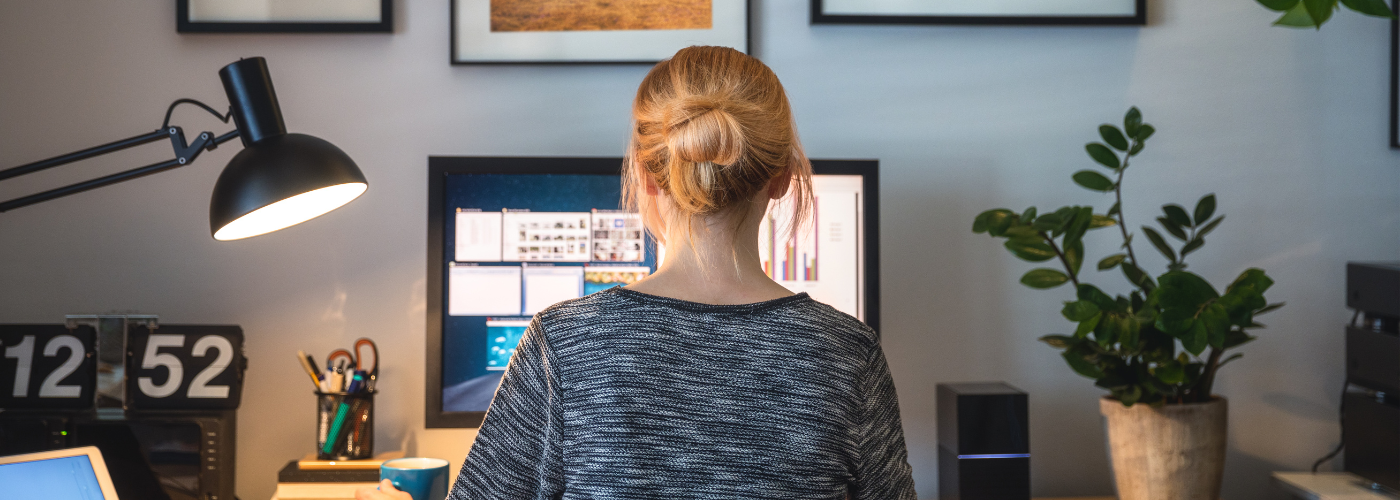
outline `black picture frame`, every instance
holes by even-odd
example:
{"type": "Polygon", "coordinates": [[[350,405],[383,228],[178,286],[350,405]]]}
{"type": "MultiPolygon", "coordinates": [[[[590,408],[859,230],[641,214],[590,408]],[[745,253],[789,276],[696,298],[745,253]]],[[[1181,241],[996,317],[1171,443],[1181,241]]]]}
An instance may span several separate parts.
{"type": "MultiPolygon", "coordinates": [[[[1391,23],[1391,56],[1390,79],[1390,98],[1389,135],[1390,149],[1400,149],[1400,18],[1392,18],[1391,23]]],[[[1400,0],[1392,0],[1392,11],[1394,12],[1400,9],[1400,0]]]]}
{"type": "Polygon", "coordinates": [[[1021,26],[1030,25],[1109,26],[1141,26],[1147,24],[1147,0],[1135,0],[1135,14],[1128,16],[1054,16],[1032,15],[980,16],[881,15],[860,15],[824,14],[823,0],[811,0],[811,24],[886,24],[909,25],[1001,25],[1021,26]]]}
{"type": "Polygon", "coordinates": [[[176,0],[177,10],[177,33],[393,33],[393,0],[380,0],[380,20],[376,22],[359,23],[355,22],[227,22],[198,22],[190,20],[189,4],[190,0],[176,0]]]}
{"type": "MultiPolygon", "coordinates": [[[[568,60],[544,58],[534,59],[486,60],[469,59],[458,53],[458,5],[461,0],[449,0],[449,64],[454,66],[531,65],[653,65],[670,56],[651,58],[629,59],[609,59],[603,58],[580,60],[568,60]]],[[[733,47],[747,54],[752,54],[753,32],[753,9],[752,0],[743,0],[744,24],[743,29],[744,39],[741,47],[733,47]]],[[[680,45],[673,48],[672,53],[690,45],[680,45]]]]}
{"type": "MultiPolygon", "coordinates": [[[[446,412],[443,408],[442,374],[443,370],[443,316],[445,296],[444,224],[447,176],[454,174],[567,174],[620,175],[623,158],[617,157],[489,157],[431,156],[428,161],[427,236],[425,354],[425,428],[479,428],[487,412],[446,412]]],[[[880,327],[879,188],[879,160],[829,160],[813,159],[813,169],[816,174],[862,176],[864,243],[860,253],[865,262],[864,286],[865,296],[864,316],[866,324],[878,331],[880,327]]]]}

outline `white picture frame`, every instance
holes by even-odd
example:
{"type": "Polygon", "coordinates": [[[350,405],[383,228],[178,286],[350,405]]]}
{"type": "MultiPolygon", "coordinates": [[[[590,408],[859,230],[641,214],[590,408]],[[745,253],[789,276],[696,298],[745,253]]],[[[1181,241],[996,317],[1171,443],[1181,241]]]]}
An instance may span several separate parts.
{"type": "Polygon", "coordinates": [[[1146,0],[942,0],[935,2],[924,0],[812,0],[811,24],[933,24],[956,25],[1146,25],[1146,0]]]}

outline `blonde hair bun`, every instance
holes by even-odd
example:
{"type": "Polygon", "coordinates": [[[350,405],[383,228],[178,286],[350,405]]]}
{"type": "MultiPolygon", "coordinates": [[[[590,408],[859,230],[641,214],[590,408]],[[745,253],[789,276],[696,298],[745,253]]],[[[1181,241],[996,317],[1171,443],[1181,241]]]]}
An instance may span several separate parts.
{"type": "Polygon", "coordinates": [[[724,108],[724,102],[709,96],[691,96],[677,100],[663,117],[663,137],[669,157],[666,167],[670,181],[667,188],[678,201],[684,200],[683,208],[688,212],[703,213],[714,211],[731,200],[724,199],[721,181],[725,177],[721,170],[728,167],[738,168],[745,149],[743,131],[738,120],[724,108]]]}
{"type": "Polygon", "coordinates": [[[760,61],[730,48],[697,46],[683,49],[671,58],[655,65],[640,84],[633,108],[633,131],[626,164],[624,194],[630,207],[642,211],[648,229],[663,240],[666,228],[674,224],[689,225],[690,218],[725,212],[741,205],[747,210],[754,196],[776,178],[792,175],[793,221],[802,220],[810,208],[810,165],[798,141],[787,97],[775,74],[760,61]],[[665,218],[653,207],[644,206],[647,178],[670,196],[678,213],[665,218]]]}

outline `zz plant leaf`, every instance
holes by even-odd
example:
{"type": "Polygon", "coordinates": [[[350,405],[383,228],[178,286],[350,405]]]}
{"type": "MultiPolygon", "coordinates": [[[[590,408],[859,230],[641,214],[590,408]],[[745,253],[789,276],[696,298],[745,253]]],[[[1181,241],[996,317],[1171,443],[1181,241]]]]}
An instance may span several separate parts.
{"type": "Polygon", "coordinates": [[[1109,124],[1103,124],[1099,129],[1101,138],[1110,146],[1120,151],[1128,151],[1130,146],[1126,137],[1117,127],[1109,124]]]}
{"type": "Polygon", "coordinates": [[[1216,228],[1225,217],[1222,215],[1213,220],[1197,231],[1197,237],[1203,237],[1208,234],[1216,228]]]}
{"type": "Polygon", "coordinates": [[[1145,142],[1149,138],[1155,133],[1155,128],[1148,124],[1143,124],[1139,129],[1139,130],[1135,137],[1137,141],[1141,142],[1145,142]]]}
{"type": "Polygon", "coordinates": [[[1124,118],[1124,129],[1127,133],[1127,136],[1136,137],[1142,124],[1142,116],[1140,110],[1134,106],[1129,109],[1124,118]]]}
{"type": "MultiPolygon", "coordinates": [[[[1257,0],[1260,4],[1269,9],[1284,13],[1273,25],[1277,26],[1320,29],[1323,24],[1329,20],[1338,6],[1338,0],[1257,0]]],[[[1394,13],[1384,0],[1341,0],[1340,4],[1351,10],[1370,16],[1394,19],[1394,13]]]]}
{"type": "Polygon", "coordinates": [[[1192,219],[1186,212],[1184,208],[1178,205],[1173,204],[1169,204],[1162,207],[1167,219],[1179,227],[1193,227],[1192,219]]]}
{"type": "Polygon", "coordinates": [[[1191,240],[1186,243],[1181,250],[1180,253],[1183,258],[1187,255],[1199,248],[1204,244],[1204,240],[1199,237],[1191,240]]]}
{"type": "Polygon", "coordinates": [[[1341,0],[1341,4],[1352,10],[1366,15],[1378,17],[1393,18],[1394,15],[1387,3],[1382,0],[1341,0]]]}
{"type": "Polygon", "coordinates": [[[1099,307],[1090,301],[1078,300],[1077,301],[1067,302],[1061,312],[1064,317],[1073,322],[1080,322],[1087,321],[1091,318],[1100,313],[1099,307]]]}
{"type": "Polygon", "coordinates": [[[1121,167],[1121,162],[1118,156],[1103,144],[1097,143],[1091,143],[1086,145],[1086,150],[1093,159],[1100,164],[1111,169],[1117,169],[1121,167]]]}
{"type": "Polygon", "coordinates": [[[1170,261],[1175,264],[1177,260],[1176,254],[1170,245],[1168,245],[1161,235],[1151,228],[1143,225],[1142,229],[1156,249],[1170,261]]]}
{"type": "Polygon", "coordinates": [[[1076,184],[1087,189],[1103,192],[1113,191],[1113,182],[1107,177],[1097,172],[1089,170],[1083,170],[1075,173],[1072,177],[1076,184]]]}
{"type": "Polygon", "coordinates": [[[1180,240],[1185,241],[1189,240],[1189,236],[1183,227],[1167,217],[1158,217],[1157,219],[1160,225],[1170,234],[1180,240]]]}
{"type": "Polygon", "coordinates": [[[1041,341],[1048,344],[1052,347],[1059,349],[1064,349],[1070,347],[1078,340],[1072,337],[1061,335],[1047,335],[1040,338],[1041,341]]]}
{"type": "Polygon", "coordinates": [[[1213,193],[1205,196],[1200,199],[1194,209],[1194,225],[1199,226],[1205,224],[1214,213],[1216,206],[1216,199],[1213,193]]]}
{"type": "Polygon", "coordinates": [[[1069,281],[1068,275],[1058,270],[1046,268],[1037,268],[1025,274],[1021,279],[1021,283],[1032,288],[1043,289],[1054,288],[1064,284],[1069,281]]]}
{"type": "Polygon", "coordinates": [[[1126,257],[1126,254],[1113,254],[1099,261],[1097,267],[1100,271],[1112,269],[1121,264],[1126,257]]]}
{"type": "Polygon", "coordinates": [[[1032,262],[1041,262],[1053,259],[1057,256],[1054,248],[1039,238],[1025,237],[1019,238],[1009,238],[1004,245],[1010,251],[1017,257],[1024,260],[1032,262]]]}
{"type": "Polygon", "coordinates": [[[1001,236],[1011,224],[1016,221],[1016,215],[1008,209],[994,209],[983,212],[974,220],[973,233],[989,233],[993,236],[1001,236]]]}

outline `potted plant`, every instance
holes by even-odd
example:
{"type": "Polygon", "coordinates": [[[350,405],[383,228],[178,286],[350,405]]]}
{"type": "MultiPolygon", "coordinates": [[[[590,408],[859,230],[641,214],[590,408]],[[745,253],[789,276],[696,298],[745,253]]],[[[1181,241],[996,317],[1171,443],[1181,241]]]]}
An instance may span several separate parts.
{"type": "Polygon", "coordinates": [[[1110,393],[1099,402],[1108,427],[1110,450],[1119,497],[1123,500],[1216,500],[1221,486],[1226,438],[1226,400],[1211,393],[1218,369],[1243,355],[1225,353],[1254,339],[1247,331],[1262,327],[1254,318],[1283,305],[1267,303],[1263,294],[1273,283],[1262,269],[1247,269],[1221,292],[1202,277],[1187,270],[1187,257],[1198,251],[1225,216],[1216,214],[1216,197],[1210,193],[1201,198],[1190,212],[1176,204],[1165,205],[1156,220],[1162,231],[1143,225],[1140,232],[1168,261],[1166,272],[1154,278],[1141,268],[1134,252],[1134,238],[1122,209],[1123,176],[1156,129],[1143,122],[1138,108],[1128,110],[1121,128],[1106,123],[1098,128],[1103,141],[1085,146],[1090,157],[1106,170],[1082,170],[1071,175],[1076,185],[1114,197],[1110,209],[1099,215],[1092,206],[1068,206],[1042,213],[1033,206],[1018,213],[1007,209],[987,210],[976,217],[972,231],[1004,239],[1004,247],[1020,259],[1033,262],[1055,261],[1057,268],[1033,268],[1019,280],[1031,288],[1050,289],[1072,284],[1074,294],[1060,313],[1075,325],[1072,334],[1043,336],[1040,340],[1061,351],[1070,368],[1110,393]],[[1122,240],[1121,251],[1098,260],[1097,271],[1117,271],[1127,280],[1128,294],[1112,296],[1089,282],[1082,268],[1085,257],[1083,238],[1092,230],[1115,227],[1122,240]]]}

